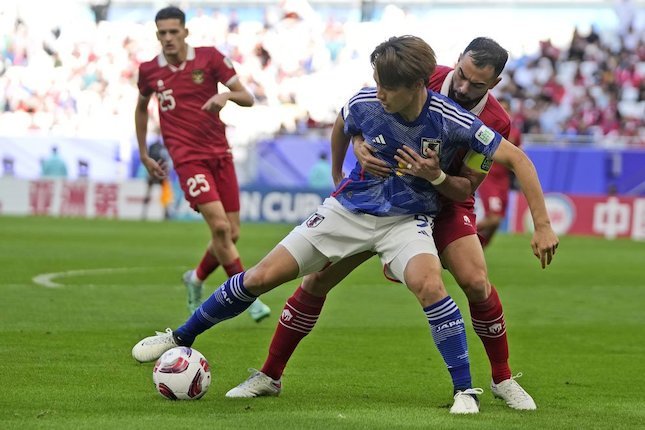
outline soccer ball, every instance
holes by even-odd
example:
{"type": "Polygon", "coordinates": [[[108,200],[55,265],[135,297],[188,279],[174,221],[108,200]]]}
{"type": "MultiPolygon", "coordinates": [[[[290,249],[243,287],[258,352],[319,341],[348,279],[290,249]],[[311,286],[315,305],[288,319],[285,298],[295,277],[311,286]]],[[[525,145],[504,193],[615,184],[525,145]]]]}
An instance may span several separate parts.
{"type": "Polygon", "coordinates": [[[165,352],[156,362],[153,371],[153,380],[157,390],[163,397],[173,400],[195,400],[201,398],[207,391],[210,385],[211,381],[210,367],[205,357],[197,350],[187,347],[176,347],[165,352]]]}

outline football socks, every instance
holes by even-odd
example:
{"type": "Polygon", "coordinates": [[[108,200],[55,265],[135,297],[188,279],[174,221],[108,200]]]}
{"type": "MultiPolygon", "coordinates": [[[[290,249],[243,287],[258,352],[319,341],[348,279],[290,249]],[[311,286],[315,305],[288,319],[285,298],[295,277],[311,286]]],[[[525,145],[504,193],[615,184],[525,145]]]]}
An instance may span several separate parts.
{"type": "Polygon", "coordinates": [[[431,329],[433,339],[447,366],[452,379],[455,390],[464,390],[472,387],[472,383],[465,330],[463,319],[459,309],[450,296],[448,296],[436,303],[424,308],[425,313],[431,329]]]}
{"type": "Polygon", "coordinates": [[[482,302],[469,304],[473,328],[483,343],[491,365],[492,375],[492,379],[496,384],[510,378],[512,374],[508,364],[509,354],[505,323],[502,305],[495,288],[491,285],[491,292],[488,298],[482,302]]]}
{"type": "Polygon", "coordinates": [[[299,287],[292,296],[287,300],[269,348],[269,354],[261,370],[265,374],[275,380],[280,379],[288,361],[299,343],[313,328],[317,321],[325,301],[325,297],[317,297],[310,294],[299,287]]]}
{"type": "Polygon", "coordinates": [[[184,324],[175,331],[176,336],[181,340],[182,344],[192,344],[196,336],[222,321],[235,317],[244,311],[255,301],[256,297],[245,289],[243,285],[244,272],[241,272],[226,281],[205,301],[202,304],[184,324]]]}

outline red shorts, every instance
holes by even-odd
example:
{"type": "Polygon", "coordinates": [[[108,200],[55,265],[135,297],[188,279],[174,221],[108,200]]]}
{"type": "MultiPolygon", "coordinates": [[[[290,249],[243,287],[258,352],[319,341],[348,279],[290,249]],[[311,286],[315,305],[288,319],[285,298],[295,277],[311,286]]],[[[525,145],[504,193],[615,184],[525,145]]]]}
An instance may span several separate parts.
{"type": "Polygon", "coordinates": [[[202,160],[189,161],[175,167],[184,196],[194,210],[198,210],[198,205],[220,200],[226,212],[239,212],[240,206],[239,186],[237,180],[232,154],[225,154],[220,157],[202,160]]]}
{"type": "Polygon", "coordinates": [[[440,255],[448,245],[459,238],[470,235],[477,234],[476,223],[476,219],[474,209],[474,201],[472,198],[465,202],[445,201],[439,214],[434,221],[433,235],[438,252],[440,255]]]}
{"type": "Polygon", "coordinates": [[[485,215],[493,214],[501,217],[505,216],[508,203],[509,190],[510,186],[507,184],[491,181],[487,179],[478,187],[477,192],[482,204],[485,215]]]}

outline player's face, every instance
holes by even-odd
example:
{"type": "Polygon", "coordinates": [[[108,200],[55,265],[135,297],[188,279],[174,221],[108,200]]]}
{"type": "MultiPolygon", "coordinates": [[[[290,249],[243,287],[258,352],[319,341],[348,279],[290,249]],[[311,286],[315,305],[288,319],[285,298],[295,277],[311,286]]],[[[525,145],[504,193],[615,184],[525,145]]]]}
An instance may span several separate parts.
{"type": "Polygon", "coordinates": [[[419,93],[417,88],[415,87],[410,88],[404,85],[393,87],[381,86],[376,70],[375,69],[373,76],[376,83],[377,93],[377,97],[385,111],[391,114],[400,113],[405,117],[408,110],[415,106],[414,102],[419,93]]]}
{"type": "Polygon", "coordinates": [[[482,99],[489,89],[493,88],[498,83],[500,79],[495,76],[495,72],[493,66],[486,66],[483,68],[479,68],[474,64],[470,55],[467,53],[462,55],[454,70],[448,96],[466,109],[472,109],[482,99]]]}
{"type": "Polygon", "coordinates": [[[188,30],[182,25],[180,19],[164,19],[156,22],[157,28],[157,38],[161,44],[164,55],[169,56],[176,56],[183,52],[186,46],[185,39],[188,34],[188,30]]]}

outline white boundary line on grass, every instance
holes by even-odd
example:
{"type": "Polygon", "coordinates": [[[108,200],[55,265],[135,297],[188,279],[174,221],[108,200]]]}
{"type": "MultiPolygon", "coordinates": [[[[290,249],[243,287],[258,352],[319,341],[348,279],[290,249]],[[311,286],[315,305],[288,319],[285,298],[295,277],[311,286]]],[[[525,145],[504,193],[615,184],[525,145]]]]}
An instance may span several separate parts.
{"type": "Polygon", "coordinates": [[[154,270],[154,267],[132,267],[130,268],[109,268],[87,269],[73,270],[40,274],[32,278],[32,281],[36,284],[48,288],[59,288],[64,286],[66,284],[55,282],[54,279],[62,277],[69,277],[87,275],[95,275],[110,274],[134,272],[138,272],[154,270]]]}

